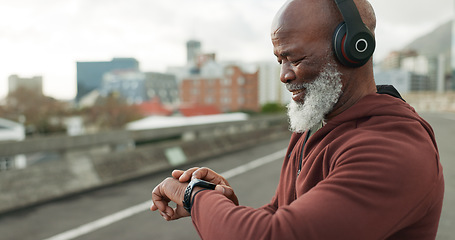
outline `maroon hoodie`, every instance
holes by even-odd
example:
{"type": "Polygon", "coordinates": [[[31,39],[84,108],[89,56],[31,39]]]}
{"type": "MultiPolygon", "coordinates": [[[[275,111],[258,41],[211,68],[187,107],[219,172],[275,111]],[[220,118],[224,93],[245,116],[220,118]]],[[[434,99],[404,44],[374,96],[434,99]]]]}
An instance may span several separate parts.
{"type": "Polygon", "coordinates": [[[192,211],[193,223],[202,239],[319,239],[435,239],[442,206],[444,187],[443,175],[433,131],[430,125],[425,121],[406,103],[389,95],[372,94],[365,97],[349,109],[332,119],[322,128],[311,136],[304,146],[306,134],[293,134],[284,161],[278,186],[271,203],[258,209],[242,206],[237,206],[217,191],[204,191],[196,195],[192,211]],[[301,173],[297,174],[301,161],[301,173]]]}

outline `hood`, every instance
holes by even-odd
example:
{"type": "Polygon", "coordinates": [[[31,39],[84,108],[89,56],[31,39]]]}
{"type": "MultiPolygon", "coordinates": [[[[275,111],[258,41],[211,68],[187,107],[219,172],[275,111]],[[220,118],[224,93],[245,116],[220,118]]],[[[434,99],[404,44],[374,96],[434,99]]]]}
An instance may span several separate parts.
{"type": "Polygon", "coordinates": [[[376,116],[385,116],[405,118],[415,121],[417,121],[425,128],[436,147],[436,143],[433,130],[429,123],[417,114],[413,107],[401,99],[387,94],[383,94],[375,93],[376,94],[371,94],[364,97],[351,107],[327,122],[326,126],[324,126],[324,135],[341,124],[348,122],[357,121],[360,119],[364,119],[376,116]]]}

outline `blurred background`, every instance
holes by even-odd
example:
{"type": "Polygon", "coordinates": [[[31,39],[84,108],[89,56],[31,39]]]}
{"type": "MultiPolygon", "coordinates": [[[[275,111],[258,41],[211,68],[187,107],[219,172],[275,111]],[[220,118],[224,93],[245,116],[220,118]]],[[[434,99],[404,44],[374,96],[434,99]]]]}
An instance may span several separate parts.
{"type": "MultiPolygon", "coordinates": [[[[253,146],[250,140],[240,134],[251,133],[266,144],[289,138],[283,112],[291,97],[279,80],[279,67],[273,54],[269,31],[272,19],[285,0],[195,0],[191,1],[181,0],[95,0],[0,0],[0,179],[3,207],[0,212],[5,214],[71,195],[141,177],[153,175],[157,172],[246,148],[236,145],[253,146]],[[207,155],[196,154],[199,145],[187,145],[195,141],[213,143],[220,137],[231,136],[230,149],[219,149],[207,155]],[[49,189],[37,188],[36,183],[47,185],[49,189]],[[276,129],[264,136],[264,129],[276,129]],[[52,174],[66,175],[65,180],[52,174]],[[151,162],[146,159],[164,159],[151,162]]],[[[374,56],[375,78],[377,84],[393,84],[411,105],[434,125],[444,125],[437,142],[442,145],[453,140],[455,114],[455,33],[454,14],[455,4],[453,0],[415,1],[410,0],[370,0],[377,15],[376,39],[377,45],[374,56]]],[[[454,151],[448,146],[441,155],[446,171],[448,199],[454,199],[454,176],[450,159],[454,151]]],[[[449,227],[455,220],[455,212],[447,210],[443,221],[449,227]]],[[[42,234],[49,236],[65,230],[60,228],[42,234]]],[[[441,235],[439,239],[448,239],[441,235]]]]}
{"type": "MultiPolygon", "coordinates": [[[[213,1],[198,0],[189,2],[184,0],[160,1],[135,0],[129,1],[79,0],[57,1],[50,0],[30,1],[25,0],[11,1],[2,0],[0,12],[0,66],[0,83],[1,115],[10,120],[24,124],[29,134],[67,131],[76,134],[97,130],[101,127],[121,127],[128,121],[150,115],[168,115],[172,112],[180,112],[179,108],[198,105],[213,106],[212,111],[227,112],[242,110],[259,112],[263,105],[269,103],[285,104],[290,99],[277,80],[279,68],[273,55],[269,34],[270,24],[275,13],[284,1],[213,1]],[[208,92],[196,92],[202,89],[188,87],[195,81],[213,79],[225,79],[228,86],[229,75],[237,71],[247,83],[252,82],[258,86],[252,86],[254,99],[227,89],[226,97],[208,92]],[[121,98],[140,110],[132,112],[122,122],[104,122],[89,111],[108,98],[121,98]],[[44,116],[31,116],[32,106],[25,106],[21,112],[14,104],[23,95],[31,97],[27,89],[42,97],[39,101],[44,116]],[[147,111],[151,106],[156,106],[159,110],[147,111]]],[[[374,56],[377,84],[391,82],[404,94],[417,91],[449,91],[455,88],[452,68],[452,24],[454,5],[453,0],[441,0],[418,3],[410,0],[405,0],[395,3],[390,0],[371,0],[377,15],[377,49],[374,56]]]]}

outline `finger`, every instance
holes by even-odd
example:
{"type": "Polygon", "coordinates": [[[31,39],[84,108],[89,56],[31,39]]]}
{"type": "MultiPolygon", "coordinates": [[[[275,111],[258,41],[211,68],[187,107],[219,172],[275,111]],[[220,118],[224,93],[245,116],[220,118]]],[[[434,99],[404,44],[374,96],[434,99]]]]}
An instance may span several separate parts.
{"type": "Polygon", "coordinates": [[[169,216],[165,213],[160,211],[160,215],[167,221],[168,221],[172,218],[169,216]]]}
{"type": "Polygon", "coordinates": [[[160,183],[152,192],[152,194],[153,208],[164,212],[166,210],[166,206],[168,206],[168,204],[169,200],[161,193],[161,185],[160,183]]]}
{"type": "Polygon", "coordinates": [[[168,218],[165,220],[171,220],[174,215],[175,215],[174,213],[174,209],[169,206],[166,206],[166,209],[164,213],[168,218]]]}
{"type": "Polygon", "coordinates": [[[218,184],[218,182],[212,182],[215,181],[218,177],[219,179],[219,175],[217,173],[210,169],[205,167],[203,167],[198,169],[192,174],[192,178],[195,178],[205,180],[213,183],[218,184]]]}
{"type": "Polygon", "coordinates": [[[174,178],[179,179],[180,177],[184,172],[183,170],[173,170],[172,175],[174,178]]]}
{"type": "Polygon", "coordinates": [[[153,201],[150,207],[150,210],[153,211],[155,211],[159,209],[154,205],[153,201]]]}
{"type": "Polygon", "coordinates": [[[167,204],[172,201],[178,204],[183,201],[184,194],[187,184],[185,183],[181,183],[175,178],[168,177],[164,180],[157,186],[155,188],[152,192],[152,199],[153,203],[150,209],[153,210],[159,210],[163,217],[168,221],[172,219],[175,214],[173,209],[167,204]]]}
{"type": "Polygon", "coordinates": [[[208,181],[212,183],[217,184],[227,185],[229,186],[226,180],[220,175],[214,171],[209,168],[203,167],[204,168],[200,168],[193,173],[192,178],[202,179],[203,180],[208,181]]]}
{"type": "Polygon", "coordinates": [[[191,214],[182,207],[183,206],[177,205],[177,207],[172,210],[174,210],[174,214],[171,219],[171,220],[175,220],[183,217],[187,217],[191,214]]]}
{"type": "Polygon", "coordinates": [[[165,211],[159,211],[160,215],[166,220],[168,221],[173,219],[171,218],[173,218],[175,214],[174,213],[174,209],[170,208],[172,207],[167,206],[165,211]]]}
{"type": "Polygon", "coordinates": [[[193,174],[193,172],[194,172],[198,169],[200,168],[198,167],[195,167],[191,168],[187,170],[179,177],[179,181],[182,182],[186,182],[190,181],[193,174]]]}
{"type": "Polygon", "coordinates": [[[217,185],[215,189],[215,190],[220,192],[229,199],[236,205],[238,206],[239,204],[238,198],[237,197],[234,192],[234,191],[231,187],[223,185],[217,185]]]}
{"type": "Polygon", "coordinates": [[[215,190],[223,194],[224,195],[225,194],[225,190],[223,186],[221,185],[217,185],[215,188],[215,190]]]}
{"type": "Polygon", "coordinates": [[[153,210],[151,211],[159,210],[164,212],[165,211],[167,206],[168,206],[168,202],[160,200],[154,200],[154,201],[153,205],[151,209],[153,210]]]}

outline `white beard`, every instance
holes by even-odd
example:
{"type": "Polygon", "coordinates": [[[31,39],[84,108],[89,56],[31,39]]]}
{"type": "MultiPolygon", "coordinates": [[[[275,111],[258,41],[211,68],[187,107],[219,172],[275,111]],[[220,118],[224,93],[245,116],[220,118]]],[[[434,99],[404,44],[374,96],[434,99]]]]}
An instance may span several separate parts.
{"type": "Polygon", "coordinates": [[[324,120],[325,116],[331,111],[341,95],[342,91],[341,74],[336,68],[334,63],[328,63],[314,81],[310,83],[304,83],[297,85],[288,84],[285,86],[289,89],[305,87],[306,91],[303,104],[292,100],[287,106],[290,125],[290,130],[294,132],[301,133],[305,132],[324,120]]]}

